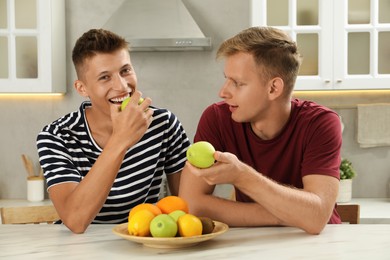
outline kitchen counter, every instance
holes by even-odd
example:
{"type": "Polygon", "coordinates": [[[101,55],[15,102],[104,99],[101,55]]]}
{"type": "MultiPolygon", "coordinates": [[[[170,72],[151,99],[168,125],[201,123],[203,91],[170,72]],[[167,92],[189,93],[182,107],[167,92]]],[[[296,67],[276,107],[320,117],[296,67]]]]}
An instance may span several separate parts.
{"type": "Polygon", "coordinates": [[[310,235],[297,228],[287,227],[238,228],[231,228],[223,234],[205,242],[190,247],[178,249],[162,249],[152,248],[133,242],[129,241],[114,234],[111,229],[116,225],[91,225],[84,234],[73,234],[63,225],[42,225],[0,225],[0,259],[129,259],[167,259],[171,260],[178,259],[265,259],[389,259],[390,253],[390,225],[351,225],[347,224],[341,225],[327,225],[320,235],[310,235]]]}
{"type": "MultiPolygon", "coordinates": [[[[390,198],[353,198],[350,202],[344,203],[338,203],[341,204],[360,204],[360,210],[361,224],[390,224],[390,198]]],[[[30,202],[26,200],[15,200],[9,199],[11,200],[0,200],[0,207],[7,207],[26,206],[47,205],[51,204],[51,200],[46,200],[39,202],[30,202]]]]}
{"type": "MultiPolygon", "coordinates": [[[[0,208],[5,207],[13,207],[30,206],[34,206],[51,205],[52,203],[50,199],[49,199],[37,202],[31,202],[27,200],[19,199],[8,199],[6,200],[0,200],[0,208]]],[[[0,226],[1,224],[1,215],[0,217],[0,226]]]]}
{"type": "Polygon", "coordinates": [[[338,203],[341,204],[360,204],[360,224],[390,224],[390,198],[353,198],[350,202],[346,203],[338,203]]]}
{"type": "Polygon", "coordinates": [[[31,202],[27,200],[21,199],[3,199],[1,200],[0,201],[0,208],[3,207],[10,207],[29,206],[38,206],[47,205],[51,205],[52,203],[50,199],[48,199],[41,201],[35,202],[31,202]]]}

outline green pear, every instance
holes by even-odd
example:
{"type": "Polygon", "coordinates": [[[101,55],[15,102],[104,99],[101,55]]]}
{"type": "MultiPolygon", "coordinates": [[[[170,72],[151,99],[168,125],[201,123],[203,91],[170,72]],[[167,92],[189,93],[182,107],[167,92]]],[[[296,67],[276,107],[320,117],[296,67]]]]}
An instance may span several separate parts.
{"type": "MultiPolygon", "coordinates": [[[[129,102],[131,97],[127,97],[124,101],[123,99],[123,102],[122,102],[120,111],[123,111],[129,102]]],[[[138,106],[139,105],[145,100],[141,97],[138,102],[138,106]]]]}
{"type": "Polygon", "coordinates": [[[214,158],[215,148],[208,142],[204,141],[200,141],[191,145],[188,149],[186,153],[187,160],[193,165],[196,167],[201,168],[206,168],[211,167],[214,163],[215,159],[214,158]]]}

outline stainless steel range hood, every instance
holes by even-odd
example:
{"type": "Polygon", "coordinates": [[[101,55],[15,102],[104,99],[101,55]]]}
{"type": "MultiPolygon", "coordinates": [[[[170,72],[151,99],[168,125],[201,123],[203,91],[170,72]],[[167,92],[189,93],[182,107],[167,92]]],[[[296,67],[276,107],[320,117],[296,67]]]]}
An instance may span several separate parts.
{"type": "Polygon", "coordinates": [[[130,44],[132,51],[181,51],[204,50],[211,50],[211,38],[204,35],[181,0],[125,0],[123,3],[107,22],[103,27],[124,37],[130,44]]]}

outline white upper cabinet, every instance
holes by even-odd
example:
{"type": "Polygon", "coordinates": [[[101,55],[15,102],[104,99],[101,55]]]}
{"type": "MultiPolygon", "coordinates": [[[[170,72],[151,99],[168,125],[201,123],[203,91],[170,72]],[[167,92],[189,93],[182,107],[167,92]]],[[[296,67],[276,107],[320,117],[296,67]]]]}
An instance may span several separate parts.
{"type": "Polygon", "coordinates": [[[64,0],[0,0],[0,93],[65,93],[66,89],[65,25],[65,7],[64,0]]]}
{"type": "Polygon", "coordinates": [[[251,20],[253,26],[265,25],[279,28],[289,33],[298,44],[299,50],[303,57],[303,61],[295,89],[300,90],[341,90],[364,89],[390,89],[390,0],[252,0],[252,15],[251,20]]]}

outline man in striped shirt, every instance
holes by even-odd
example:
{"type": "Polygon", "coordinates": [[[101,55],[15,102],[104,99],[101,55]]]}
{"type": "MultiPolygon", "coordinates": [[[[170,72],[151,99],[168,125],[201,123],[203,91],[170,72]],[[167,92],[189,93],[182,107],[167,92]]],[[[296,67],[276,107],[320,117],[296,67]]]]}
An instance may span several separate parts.
{"type": "Polygon", "coordinates": [[[130,209],[140,203],[156,203],[160,193],[163,174],[166,174],[171,194],[177,195],[181,171],[186,161],[185,153],[189,145],[189,141],[183,127],[174,114],[167,110],[152,107],[150,98],[146,98],[138,105],[141,94],[137,89],[137,78],[130,59],[128,43],[121,37],[111,32],[100,29],[92,29],[81,36],[76,42],[72,56],[78,79],[74,83],[75,90],[82,96],[89,99],[81,104],[79,110],[68,114],[47,125],[37,137],[37,145],[40,161],[48,186],[50,197],[59,214],[62,222],[74,233],[83,233],[91,223],[126,223],[130,209]],[[130,95],[132,98],[124,110],[120,111],[121,102],[130,95]]]}

